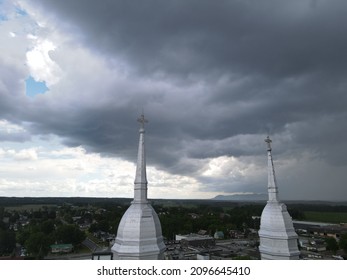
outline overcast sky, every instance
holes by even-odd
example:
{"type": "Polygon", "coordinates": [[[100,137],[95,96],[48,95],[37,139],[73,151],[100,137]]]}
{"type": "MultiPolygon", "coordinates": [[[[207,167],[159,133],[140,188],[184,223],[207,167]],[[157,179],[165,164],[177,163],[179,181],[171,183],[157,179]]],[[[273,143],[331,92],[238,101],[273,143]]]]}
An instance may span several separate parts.
{"type": "Polygon", "coordinates": [[[136,120],[143,110],[149,122],[146,128],[149,198],[211,198],[219,194],[267,193],[267,162],[265,138],[269,134],[273,141],[273,153],[280,198],[286,200],[347,200],[347,16],[347,2],[343,0],[261,0],[206,1],[202,0],[148,0],[142,1],[96,0],[0,0],[0,196],[73,196],[132,197],[139,127],[136,120]]]}

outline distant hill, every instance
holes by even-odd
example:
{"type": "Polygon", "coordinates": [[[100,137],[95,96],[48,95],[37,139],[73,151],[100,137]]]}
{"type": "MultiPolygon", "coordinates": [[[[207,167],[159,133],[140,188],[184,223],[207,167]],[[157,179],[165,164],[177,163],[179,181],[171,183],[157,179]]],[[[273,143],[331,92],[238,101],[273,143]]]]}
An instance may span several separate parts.
{"type": "Polygon", "coordinates": [[[224,200],[233,201],[266,201],[268,198],[267,194],[236,194],[234,195],[219,195],[213,198],[213,200],[221,200],[226,201],[224,200]]]}

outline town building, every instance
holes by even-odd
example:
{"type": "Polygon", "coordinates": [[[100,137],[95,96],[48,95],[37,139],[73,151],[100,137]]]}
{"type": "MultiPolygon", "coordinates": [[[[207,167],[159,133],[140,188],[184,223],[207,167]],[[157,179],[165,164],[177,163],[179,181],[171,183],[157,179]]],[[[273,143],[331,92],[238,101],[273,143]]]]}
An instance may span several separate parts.
{"type": "Polygon", "coordinates": [[[268,165],[268,201],[261,215],[259,235],[260,243],[259,250],[261,255],[261,259],[275,260],[278,259],[286,260],[295,259],[299,259],[300,253],[298,247],[298,237],[293,226],[293,222],[291,217],[288,212],[285,204],[280,202],[278,196],[278,190],[272,156],[271,140],[268,136],[265,142],[267,143],[268,165]]]}
{"type": "Polygon", "coordinates": [[[73,245],[71,244],[52,244],[54,245],[50,245],[51,251],[53,253],[71,253],[73,250],[73,245]]]}
{"type": "Polygon", "coordinates": [[[211,247],[215,245],[215,239],[212,237],[208,235],[204,235],[196,234],[190,233],[192,234],[184,235],[176,235],[175,237],[176,241],[180,241],[182,245],[189,246],[202,247],[206,248],[211,247]]]}
{"type": "Polygon", "coordinates": [[[138,153],[136,172],[134,187],[134,199],[122,218],[119,225],[115,242],[112,248],[112,252],[114,253],[114,259],[121,259],[125,260],[138,259],[163,259],[164,257],[165,245],[163,241],[162,231],[160,221],[157,214],[147,199],[147,185],[146,166],[145,143],[145,132],[144,125],[147,121],[142,113],[142,115],[138,120],[141,125],[139,132],[140,133],[138,153]]]}

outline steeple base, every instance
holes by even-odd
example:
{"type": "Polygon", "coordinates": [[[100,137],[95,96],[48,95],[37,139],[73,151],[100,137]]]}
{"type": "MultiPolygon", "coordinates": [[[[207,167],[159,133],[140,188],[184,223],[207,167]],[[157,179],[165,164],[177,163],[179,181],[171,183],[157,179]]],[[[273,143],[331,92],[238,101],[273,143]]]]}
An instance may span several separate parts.
{"type": "Polygon", "coordinates": [[[114,259],[127,260],[151,260],[162,259],[164,258],[163,254],[166,248],[163,240],[161,227],[159,219],[156,213],[150,204],[146,203],[132,203],[123,216],[119,225],[116,241],[112,248],[112,252],[114,253],[114,259]]]}
{"type": "Polygon", "coordinates": [[[276,259],[283,260],[299,259],[300,253],[298,249],[298,237],[294,229],[292,220],[284,203],[269,201],[265,207],[261,216],[261,221],[259,233],[260,243],[259,250],[261,254],[261,259],[276,260],[276,259]]]}
{"type": "Polygon", "coordinates": [[[263,252],[262,254],[261,252],[261,260],[299,260],[299,257],[300,253],[293,255],[274,255],[272,252],[268,253],[263,252]]]}

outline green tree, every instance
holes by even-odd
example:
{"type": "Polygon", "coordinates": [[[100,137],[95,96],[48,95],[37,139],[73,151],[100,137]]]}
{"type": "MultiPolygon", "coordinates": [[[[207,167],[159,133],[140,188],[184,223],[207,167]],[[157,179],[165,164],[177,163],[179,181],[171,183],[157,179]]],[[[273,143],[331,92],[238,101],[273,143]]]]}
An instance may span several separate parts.
{"type": "Polygon", "coordinates": [[[65,222],[69,223],[70,224],[74,223],[73,222],[72,215],[70,214],[65,214],[63,218],[65,222]]]}
{"type": "MultiPolygon", "coordinates": [[[[91,225],[89,229],[89,232],[96,232],[100,230],[100,231],[109,232],[110,232],[110,228],[111,229],[109,221],[105,220],[100,220],[100,221],[91,225]]],[[[118,227],[118,224],[117,225],[118,227]]]]}
{"type": "Polygon", "coordinates": [[[53,220],[48,220],[44,221],[41,225],[41,231],[47,234],[51,234],[54,230],[55,229],[55,225],[53,220]]]}
{"type": "Polygon", "coordinates": [[[15,234],[13,231],[9,230],[4,230],[0,228],[0,255],[7,255],[12,253],[15,248],[16,244],[15,234]]]}
{"type": "Polygon", "coordinates": [[[29,239],[30,235],[30,229],[28,228],[22,228],[21,230],[17,232],[16,239],[19,244],[24,245],[27,239],[29,239]]]}
{"type": "Polygon", "coordinates": [[[58,243],[70,243],[74,245],[74,246],[80,244],[86,237],[85,232],[81,231],[76,225],[63,225],[59,227],[58,227],[55,233],[55,238],[58,243]]]}
{"type": "Polygon", "coordinates": [[[339,247],[344,250],[345,253],[347,253],[347,234],[342,234],[344,235],[341,235],[339,242],[339,247]]]}
{"type": "Polygon", "coordinates": [[[4,207],[0,207],[0,215],[1,221],[4,215],[5,210],[4,207]]]}
{"type": "Polygon", "coordinates": [[[325,239],[327,245],[326,248],[328,251],[332,251],[333,253],[337,253],[336,252],[339,248],[338,244],[335,238],[331,237],[325,239]]]}
{"type": "Polygon", "coordinates": [[[36,233],[32,233],[26,241],[25,244],[26,250],[27,248],[27,253],[31,256],[38,259],[41,259],[48,254],[52,240],[47,235],[42,232],[34,232],[36,233]]]}

